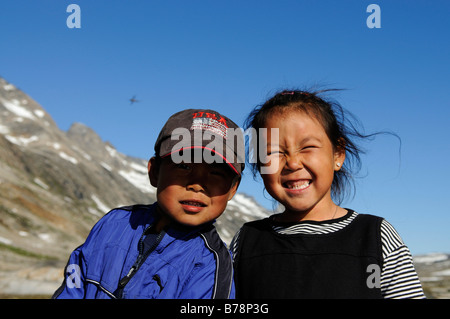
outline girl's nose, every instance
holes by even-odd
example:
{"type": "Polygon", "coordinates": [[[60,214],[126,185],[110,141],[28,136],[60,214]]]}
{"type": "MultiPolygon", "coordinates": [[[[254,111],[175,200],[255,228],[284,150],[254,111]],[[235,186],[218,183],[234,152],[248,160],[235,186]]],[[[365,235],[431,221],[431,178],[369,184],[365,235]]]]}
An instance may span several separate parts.
{"type": "Polygon", "coordinates": [[[295,171],[303,168],[303,166],[301,158],[299,155],[288,155],[290,156],[286,156],[285,169],[295,171]]]}

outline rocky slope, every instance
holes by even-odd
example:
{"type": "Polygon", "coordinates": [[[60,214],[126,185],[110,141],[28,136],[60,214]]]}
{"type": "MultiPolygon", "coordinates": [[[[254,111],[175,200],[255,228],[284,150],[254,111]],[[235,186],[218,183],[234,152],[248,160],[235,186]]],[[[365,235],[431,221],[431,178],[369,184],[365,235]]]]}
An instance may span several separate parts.
{"type": "MultiPolygon", "coordinates": [[[[58,287],[62,279],[62,270],[71,251],[83,242],[91,228],[100,217],[114,207],[139,203],[154,203],[155,191],[148,181],[146,161],[123,154],[102,139],[90,128],[80,123],[74,123],[67,132],[61,131],[48,113],[34,100],[12,84],[0,77],[0,296],[49,296],[58,287]]],[[[217,220],[217,228],[225,242],[229,243],[240,226],[246,221],[267,216],[268,212],[246,194],[238,193],[229,204],[227,211],[217,220]]]]}

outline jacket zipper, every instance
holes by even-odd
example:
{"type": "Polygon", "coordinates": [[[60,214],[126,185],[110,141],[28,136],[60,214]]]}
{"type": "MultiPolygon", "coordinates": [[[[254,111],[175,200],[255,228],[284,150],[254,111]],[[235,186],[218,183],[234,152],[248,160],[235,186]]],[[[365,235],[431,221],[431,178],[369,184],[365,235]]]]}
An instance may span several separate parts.
{"type": "Polygon", "coordinates": [[[114,294],[118,298],[122,298],[124,288],[136,273],[145,261],[152,251],[154,251],[161,241],[165,233],[163,229],[159,234],[156,239],[151,248],[144,252],[143,242],[147,233],[153,225],[151,225],[146,228],[141,237],[138,244],[139,254],[135,262],[130,269],[126,276],[119,281],[118,288],[114,294]]]}

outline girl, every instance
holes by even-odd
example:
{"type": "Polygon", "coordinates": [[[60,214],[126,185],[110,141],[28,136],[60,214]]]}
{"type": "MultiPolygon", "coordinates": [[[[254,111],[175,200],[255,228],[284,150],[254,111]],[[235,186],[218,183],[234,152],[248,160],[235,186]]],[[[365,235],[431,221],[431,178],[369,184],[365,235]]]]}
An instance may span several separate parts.
{"type": "Polygon", "coordinates": [[[266,189],[271,196],[284,206],[284,211],[262,220],[246,223],[236,235],[232,243],[232,248],[235,258],[236,298],[424,298],[424,294],[413,264],[411,254],[394,228],[385,220],[379,217],[363,214],[338,206],[344,195],[344,189],[351,181],[351,171],[360,159],[360,151],[351,138],[368,137],[358,133],[351,124],[346,126],[341,107],[320,97],[319,92],[293,91],[284,91],[277,94],[261,106],[252,111],[247,119],[247,128],[255,128],[257,140],[263,139],[267,146],[267,159],[253,164],[254,173],[260,172],[266,189]],[[263,169],[271,167],[269,174],[263,169]]]}

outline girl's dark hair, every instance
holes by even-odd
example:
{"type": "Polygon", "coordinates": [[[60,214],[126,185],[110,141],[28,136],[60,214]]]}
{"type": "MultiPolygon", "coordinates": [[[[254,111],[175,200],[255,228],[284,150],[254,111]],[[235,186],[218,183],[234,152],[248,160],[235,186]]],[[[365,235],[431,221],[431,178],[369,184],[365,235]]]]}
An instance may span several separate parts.
{"type": "MultiPolygon", "coordinates": [[[[317,119],[323,126],[335,150],[345,151],[346,157],[342,167],[339,171],[335,171],[331,189],[332,198],[340,204],[349,195],[346,191],[348,187],[352,187],[354,192],[355,188],[353,175],[361,169],[361,159],[360,155],[364,152],[355,142],[356,139],[370,138],[380,133],[366,135],[358,130],[359,122],[352,114],[345,110],[340,104],[335,101],[322,97],[326,92],[339,91],[335,89],[328,89],[317,91],[293,90],[284,90],[277,93],[263,104],[256,107],[248,116],[244,124],[244,129],[254,128],[258,139],[259,128],[264,128],[267,120],[273,114],[287,110],[299,110],[317,119]]],[[[260,170],[260,159],[256,158],[256,163],[248,163],[253,173],[255,178],[260,170]]],[[[257,142],[252,145],[259,145],[259,140],[257,142]]]]}

